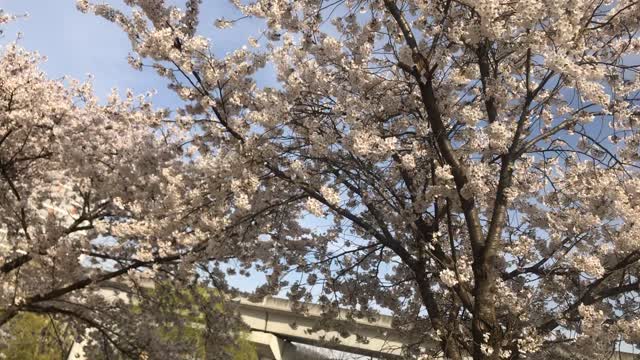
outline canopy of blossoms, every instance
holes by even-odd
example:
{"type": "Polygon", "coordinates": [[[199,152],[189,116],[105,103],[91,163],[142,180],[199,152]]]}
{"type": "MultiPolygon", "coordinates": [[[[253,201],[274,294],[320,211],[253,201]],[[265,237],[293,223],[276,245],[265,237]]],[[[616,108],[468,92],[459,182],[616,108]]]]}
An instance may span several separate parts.
{"type": "MultiPolygon", "coordinates": [[[[269,276],[256,295],[285,292],[294,300],[318,301],[327,309],[322,327],[336,327],[337,307],[349,309],[350,316],[364,318],[382,310],[394,314],[397,330],[407,334],[406,356],[495,359],[606,358],[621,343],[640,343],[640,250],[639,109],[640,3],[630,0],[608,1],[383,0],[355,1],[282,0],[232,1],[244,20],[205,18],[200,12],[200,0],[187,0],[182,9],[159,0],[125,0],[126,9],[80,0],[77,7],[116,23],[128,34],[132,46],[131,65],[139,69],[153,68],[185,102],[160,124],[154,115],[118,102],[95,111],[133,118],[128,124],[144,124],[142,132],[114,129],[131,155],[80,166],[83,156],[94,156],[90,146],[64,174],[78,180],[78,189],[97,201],[107,201],[114,214],[93,222],[96,236],[117,240],[91,242],[112,259],[127,248],[126,266],[180,256],[179,272],[202,274],[193,267],[210,270],[209,282],[222,282],[220,263],[230,256],[240,260],[243,273],[251,266],[269,276]],[[244,46],[223,56],[215,56],[216,43],[197,31],[214,23],[229,37],[237,21],[260,21],[265,28],[244,46]],[[123,178],[116,186],[100,187],[100,181],[82,182],[106,171],[123,178]],[[277,73],[277,85],[259,86],[255,79],[262,68],[277,73]],[[127,142],[130,133],[148,142],[127,142]],[[131,109],[123,115],[108,106],[131,109]],[[136,167],[138,159],[153,159],[136,167]]],[[[37,211],[26,205],[14,205],[10,232],[27,244],[29,231],[50,234],[49,215],[39,216],[28,232],[19,224],[37,211]]],[[[8,300],[16,310],[35,295],[25,295],[22,301],[8,300]]],[[[15,172],[24,182],[43,177],[15,172]]],[[[69,144],[92,142],[80,135],[69,144]]],[[[34,153],[47,143],[44,139],[34,143],[34,153]]],[[[73,111],[88,111],[91,101],[73,111]]],[[[26,201],[7,193],[15,204],[26,201]]],[[[111,131],[96,134],[108,141],[111,131]]],[[[37,250],[18,248],[33,257],[37,250]]]]}

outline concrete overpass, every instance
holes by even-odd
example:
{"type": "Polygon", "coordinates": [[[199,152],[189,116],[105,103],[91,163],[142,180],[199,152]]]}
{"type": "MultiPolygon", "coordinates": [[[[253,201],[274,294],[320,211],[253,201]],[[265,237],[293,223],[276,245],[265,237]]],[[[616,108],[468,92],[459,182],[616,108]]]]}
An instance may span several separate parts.
{"type": "MultiPolygon", "coordinates": [[[[262,302],[255,303],[245,299],[239,300],[238,311],[241,318],[250,328],[249,340],[256,344],[259,353],[264,359],[283,360],[300,359],[295,355],[296,351],[291,342],[300,343],[383,359],[395,359],[400,358],[402,348],[407,340],[397,335],[391,326],[391,317],[380,315],[372,322],[362,319],[357,319],[352,323],[347,325],[348,332],[341,334],[336,331],[311,331],[322,315],[323,311],[319,305],[307,304],[305,313],[299,313],[292,310],[292,305],[289,300],[270,297],[265,297],[262,302]]],[[[337,320],[346,320],[344,314],[340,313],[337,320]]]]}

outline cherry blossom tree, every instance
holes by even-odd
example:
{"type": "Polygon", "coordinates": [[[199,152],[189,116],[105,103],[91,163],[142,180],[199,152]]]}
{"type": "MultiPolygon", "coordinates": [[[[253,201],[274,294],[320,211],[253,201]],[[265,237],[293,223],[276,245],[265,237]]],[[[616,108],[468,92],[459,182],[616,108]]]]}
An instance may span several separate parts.
{"type": "MultiPolygon", "coordinates": [[[[118,24],[129,36],[134,54],[129,59],[135,68],[152,67],[186,103],[172,123],[188,136],[195,157],[225,154],[215,168],[229,169],[232,211],[252,220],[237,246],[247,247],[247,258],[270,252],[256,267],[268,273],[268,283],[257,294],[286,290],[293,300],[317,300],[327,308],[327,324],[342,306],[354,317],[367,317],[382,309],[395,315],[397,330],[407,332],[408,356],[490,359],[607,358],[620,342],[640,343],[639,283],[640,257],[639,107],[640,3],[630,0],[608,1],[383,0],[359,1],[278,0],[232,1],[244,20],[204,18],[222,29],[219,36],[229,36],[238,21],[259,21],[265,28],[244,46],[221,57],[213,55],[216,43],[199,34],[200,0],[187,0],[183,11],[160,0],[125,0],[131,11],[80,0],[77,7],[118,24]],[[267,65],[277,74],[277,84],[258,86],[255,74],[267,65]]],[[[215,202],[204,201],[197,210],[216,213],[215,202]]],[[[201,179],[206,182],[216,173],[203,170],[201,179]]]]}
{"type": "MultiPolygon", "coordinates": [[[[104,354],[112,350],[130,357],[188,356],[196,345],[187,338],[158,343],[156,330],[163,326],[175,329],[190,326],[169,310],[161,297],[151,295],[140,286],[139,278],[171,283],[182,291],[195,284],[213,289],[207,300],[224,307],[222,293],[233,294],[225,285],[221,263],[233,259],[247,268],[258,256],[261,244],[241,245],[240,239],[264,233],[263,224],[270,224],[278,212],[262,215],[262,222],[255,221],[240,208],[248,195],[231,190],[232,179],[242,178],[231,165],[239,155],[222,151],[194,156],[199,149],[191,144],[193,136],[170,123],[167,110],[154,110],[148,95],[136,96],[128,90],[122,97],[115,91],[103,103],[94,95],[90,83],[66,79],[50,80],[38,67],[43,58],[12,43],[1,48],[0,61],[0,333],[21,313],[45,314],[72,325],[77,336],[90,336],[89,346],[104,354]],[[148,304],[143,309],[132,307],[135,302],[148,304]],[[141,326],[156,322],[157,327],[141,326]]],[[[211,320],[206,323],[207,340],[218,347],[207,345],[207,358],[222,359],[232,355],[237,321],[232,312],[215,315],[212,306],[211,320]]],[[[253,191],[257,180],[243,178],[241,185],[248,192],[253,191]]],[[[0,24],[13,19],[10,15],[0,12],[0,24]]],[[[264,196],[279,198],[265,190],[264,196]]]]}

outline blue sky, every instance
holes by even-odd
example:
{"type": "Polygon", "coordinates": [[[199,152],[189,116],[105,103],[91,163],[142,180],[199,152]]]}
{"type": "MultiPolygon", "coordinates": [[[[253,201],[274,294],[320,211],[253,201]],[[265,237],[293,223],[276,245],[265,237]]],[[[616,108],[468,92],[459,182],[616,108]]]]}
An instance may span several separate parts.
{"type": "MultiPolygon", "coordinates": [[[[83,80],[91,73],[94,77],[93,82],[98,96],[105,97],[113,87],[120,89],[131,88],[136,93],[143,93],[151,89],[158,90],[153,103],[163,107],[173,107],[179,104],[178,99],[166,86],[167,82],[152,71],[136,71],[127,64],[127,56],[130,52],[130,43],[125,33],[116,25],[93,15],[80,13],[75,6],[75,0],[0,0],[0,8],[11,14],[18,15],[28,13],[27,18],[21,18],[3,27],[4,34],[0,41],[0,45],[16,40],[18,32],[22,33],[21,46],[32,51],[37,51],[49,59],[41,66],[51,78],[56,78],[66,75],[83,80]]],[[[245,44],[248,36],[259,34],[263,24],[253,23],[249,20],[241,21],[238,26],[227,30],[216,30],[213,25],[215,19],[219,17],[234,19],[240,15],[226,0],[204,1],[202,12],[202,21],[200,25],[200,32],[212,38],[216,55],[222,55],[245,44]]],[[[95,3],[105,2],[122,7],[122,0],[96,0],[95,3]]],[[[184,8],[184,1],[173,0],[168,2],[184,8]]]]}
{"type": "Polygon", "coordinates": [[[22,33],[22,39],[18,42],[28,50],[37,51],[48,58],[47,62],[41,65],[50,77],[57,78],[66,75],[79,79],[86,79],[88,74],[95,75],[94,84],[100,97],[106,95],[113,86],[121,89],[130,88],[137,92],[143,92],[150,88],[158,89],[157,101],[168,104],[176,99],[152,72],[137,72],[128,65],[126,58],[130,48],[130,44],[125,34],[114,25],[94,16],[83,14],[76,10],[74,0],[0,0],[0,8],[15,15],[29,13],[28,17],[19,19],[6,26],[2,44],[16,40],[18,31],[22,33]]]}

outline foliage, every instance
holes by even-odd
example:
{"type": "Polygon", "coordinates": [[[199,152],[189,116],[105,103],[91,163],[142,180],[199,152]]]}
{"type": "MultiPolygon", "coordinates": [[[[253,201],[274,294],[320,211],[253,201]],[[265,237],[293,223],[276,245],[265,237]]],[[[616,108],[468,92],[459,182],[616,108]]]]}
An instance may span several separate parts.
{"type": "Polygon", "coordinates": [[[228,354],[232,360],[257,360],[257,354],[254,347],[247,339],[247,335],[242,329],[242,325],[237,323],[238,319],[233,316],[233,307],[229,308],[223,295],[216,291],[200,286],[193,286],[185,288],[177,288],[170,283],[156,283],[154,288],[145,290],[145,294],[140,303],[136,304],[134,312],[143,313],[147,307],[153,307],[155,316],[165,321],[154,322],[155,338],[174,346],[179,343],[186,343],[191,344],[187,351],[190,359],[199,360],[221,358],[223,354],[228,354]],[[224,338],[219,335],[225,332],[229,334],[224,338]]]}
{"type": "Polygon", "coordinates": [[[4,333],[0,339],[0,358],[8,360],[40,360],[63,359],[70,349],[73,342],[73,337],[70,329],[59,322],[41,315],[31,314],[20,314],[13,319],[3,331],[4,333]]]}

